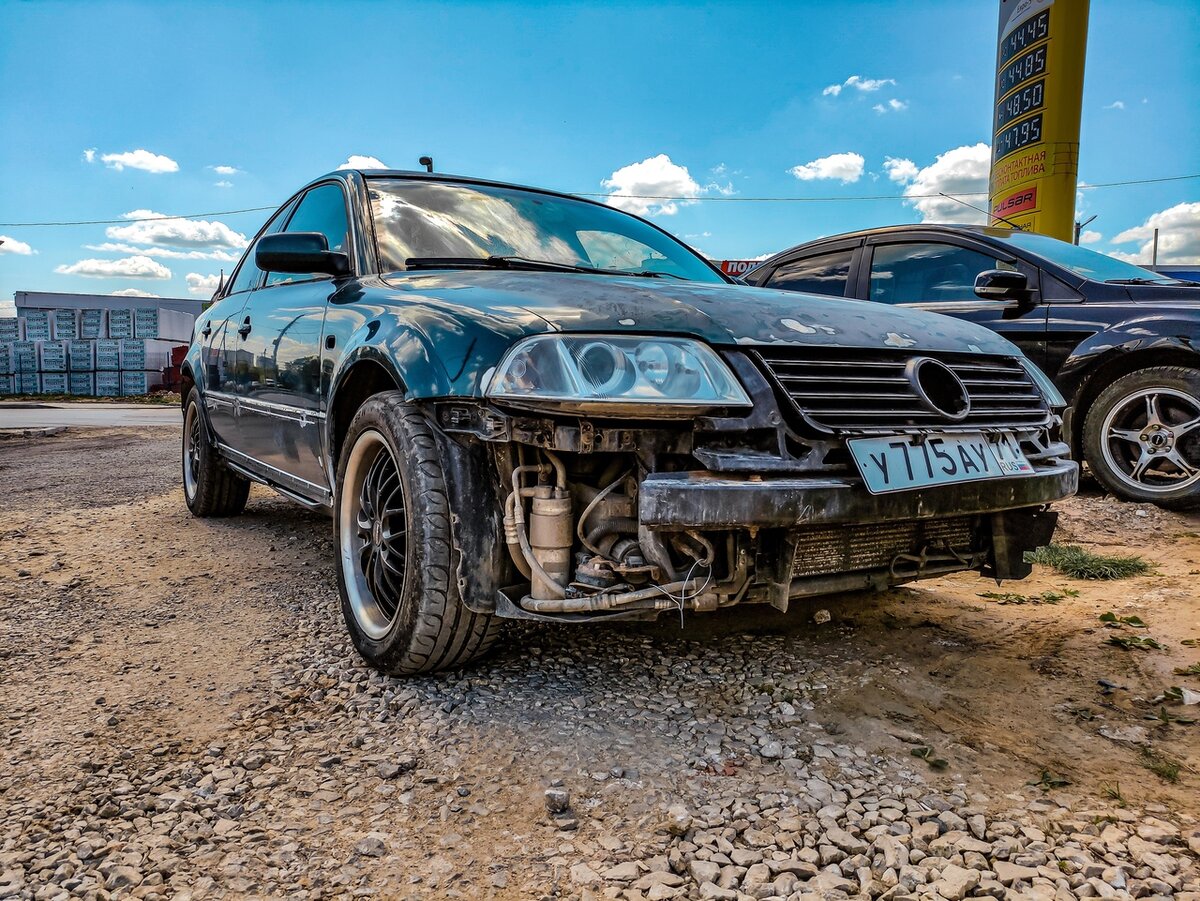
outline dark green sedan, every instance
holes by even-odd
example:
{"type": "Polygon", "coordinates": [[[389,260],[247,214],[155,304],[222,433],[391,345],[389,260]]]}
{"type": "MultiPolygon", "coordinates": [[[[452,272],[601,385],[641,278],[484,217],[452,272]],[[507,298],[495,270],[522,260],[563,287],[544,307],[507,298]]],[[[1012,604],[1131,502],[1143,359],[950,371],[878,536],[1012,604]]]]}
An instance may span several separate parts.
{"type": "Polygon", "coordinates": [[[296,193],[263,227],[197,327],[183,370],[183,478],[187,505],[199,517],[241,513],[252,480],[333,516],[343,614],[356,648],[373,667],[400,675],[462,665],[494,643],[501,618],[581,623],[687,614],[746,604],[769,604],[783,611],[795,598],[891,585],[970,569],[1000,580],[1028,575],[1023,552],[1049,541],[1056,519],[1046,504],[1074,493],[1078,471],[1059,435],[1063,398],[1014,345],[985,328],[927,313],[814,296],[800,306],[793,295],[736,285],[695,252],[653,224],[604,205],[547,191],[424,173],[343,170],[318,179],[296,193]]]}

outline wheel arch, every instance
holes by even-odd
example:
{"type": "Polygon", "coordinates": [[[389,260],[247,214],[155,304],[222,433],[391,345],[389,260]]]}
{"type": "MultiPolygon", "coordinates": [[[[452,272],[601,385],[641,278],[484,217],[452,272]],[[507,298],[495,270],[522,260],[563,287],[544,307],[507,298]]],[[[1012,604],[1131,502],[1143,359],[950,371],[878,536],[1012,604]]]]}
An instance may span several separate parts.
{"type": "Polygon", "coordinates": [[[1071,397],[1072,414],[1070,439],[1073,453],[1077,459],[1081,459],[1083,430],[1088,411],[1102,391],[1116,380],[1139,370],[1159,366],[1182,366],[1200,369],[1200,346],[1195,341],[1174,338],[1160,340],[1152,344],[1139,346],[1145,339],[1139,339],[1124,345],[1111,346],[1100,357],[1088,359],[1088,365],[1071,397]]]}
{"type": "Polygon", "coordinates": [[[181,406],[186,407],[187,400],[191,389],[196,385],[196,380],[190,364],[184,361],[180,368],[180,384],[181,406]]]}
{"type": "Polygon", "coordinates": [[[385,391],[406,391],[405,384],[399,373],[386,357],[363,351],[356,358],[342,369],[331,389],[326,414],[327,444],[331,474],[336,471],[344,440],[355,413],[370,396],[385,391]]]}

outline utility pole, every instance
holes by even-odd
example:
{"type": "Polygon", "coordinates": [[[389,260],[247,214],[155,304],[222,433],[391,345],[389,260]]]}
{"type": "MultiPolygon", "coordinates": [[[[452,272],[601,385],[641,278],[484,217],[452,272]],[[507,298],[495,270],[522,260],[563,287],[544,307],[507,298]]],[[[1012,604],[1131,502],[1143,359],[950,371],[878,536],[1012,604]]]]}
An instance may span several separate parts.
{"type": "Polygon", "coordinates": [[[1076,221],[1074,225],[1074,244],[1078,246],[1080,242],[1081,230],[1097,218],[1098,214],[1094,214],[1086,220],[1082,222],[1076,221]]]}
{"type": "Polygon", "coordinates": [[[1151,265],[1153,267],[1157,265],[1157,261],[1159,238],[1159,229],[1156,227],[1153,231],[1152,258],[1151,265]]]}

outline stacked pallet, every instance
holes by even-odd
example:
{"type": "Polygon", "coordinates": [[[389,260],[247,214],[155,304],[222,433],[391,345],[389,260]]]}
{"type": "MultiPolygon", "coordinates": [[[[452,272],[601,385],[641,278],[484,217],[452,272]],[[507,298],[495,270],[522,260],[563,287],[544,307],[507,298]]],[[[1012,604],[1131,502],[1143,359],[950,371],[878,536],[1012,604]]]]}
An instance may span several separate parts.
{"type": "Polygon", "coordinates": [[[195,318],[191,313],[152,307],[100,309],[21,309],[17,317],[0,318],[0,394],[69,394],[83,396],[134,396],[160,389],[172,370],[172,349],[190,342],[195,318]]]}

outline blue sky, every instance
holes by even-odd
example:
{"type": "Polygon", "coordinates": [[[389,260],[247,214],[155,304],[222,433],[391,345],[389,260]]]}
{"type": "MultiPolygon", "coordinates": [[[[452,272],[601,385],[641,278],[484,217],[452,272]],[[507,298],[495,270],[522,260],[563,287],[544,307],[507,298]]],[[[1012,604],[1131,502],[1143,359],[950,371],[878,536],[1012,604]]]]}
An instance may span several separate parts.
{"type": "MultiPolygon", "coordinates": [[[[359,154],[413,169],[420,154],[433,153],[439,169],[578,192],[671,193],[695,198],[646,210],[662,225],[715,258],[755,257],[817,236],[870,225],[952,218],[967,210],[898,202],[747,203],[751,197],[838,197],[970,189],[985,181],[991,103],[998,5],[995,1],[699,4],[567,3],[22,3],[0,0],[0,173],[0,223],[118,219],[133,213],[186,214],[278,204],[303,183],[359,154]]],[[[1093,183],[1200,173],[1200,20],[1193,2],[1093,0],[1082,128],[1080,180],[1093,183]]],[[[0,305],[17,289],[203,295],[268,214],[248,213],[181,223],[30,227],[0,224],[0,305]]],[[[1098,249],[1138,256],[1152,219],[1164,229],[1161,260],[1200,258],[1200,180],[1084,191],[1080,215],[1099,214],[1087,239],[1098,249]]]]}

